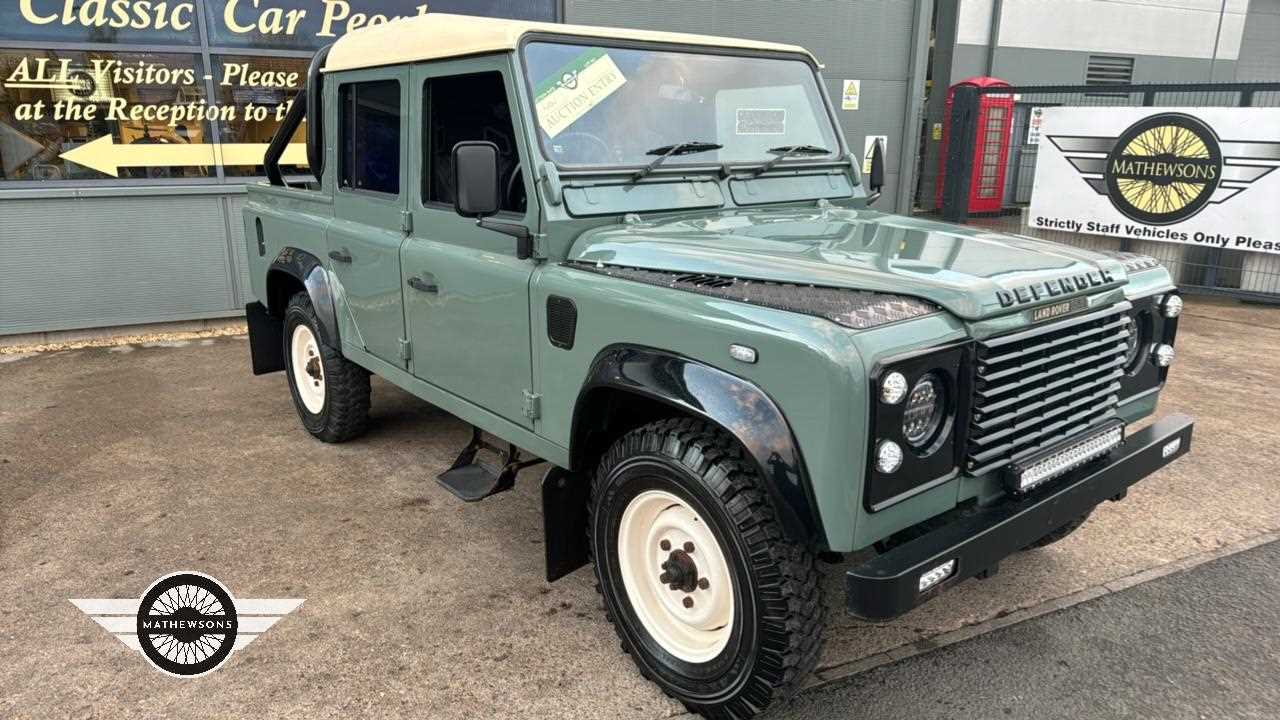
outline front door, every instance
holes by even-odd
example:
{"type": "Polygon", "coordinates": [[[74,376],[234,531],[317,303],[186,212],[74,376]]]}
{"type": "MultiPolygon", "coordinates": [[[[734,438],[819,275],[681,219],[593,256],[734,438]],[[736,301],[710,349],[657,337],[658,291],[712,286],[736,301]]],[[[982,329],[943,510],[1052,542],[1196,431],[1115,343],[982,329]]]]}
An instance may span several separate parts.
{"type": "Polygon", "coordinates": [[[532,388],[529,293],[533,261],[516,259],[514,238],[480,228],[454,212],[451,149],[462,140],[489,140],[499,147],[501,177],[506,198],[500,218],[536,227],[537,215],[526,208],[525,193],[529,190],[523,154],[510,110],[513,89],[504,58],[495,57],[443,62],[415,67],[411,74],[416,107],[423,109],[414,136],[421,172],[409,202],[413,217],[413,230],[402,248],[406,316],[412,347],[413,374],[515,423],[530,427],[532,420],[524,413],[524,393],[532,388]]]}
{"type": "Polygon", "coordinates": [[[337,280],[340,335],[345,343],[354,344],[382,359],[405,367],[400,344],[405,335],[400,252],[405,236],[408,171],[406,135],[409,121],[408,70],[402,67],[369,70],[340,75],[336,91],[337,137],[335,219],[328,228],[328,264],[337,280]]]}

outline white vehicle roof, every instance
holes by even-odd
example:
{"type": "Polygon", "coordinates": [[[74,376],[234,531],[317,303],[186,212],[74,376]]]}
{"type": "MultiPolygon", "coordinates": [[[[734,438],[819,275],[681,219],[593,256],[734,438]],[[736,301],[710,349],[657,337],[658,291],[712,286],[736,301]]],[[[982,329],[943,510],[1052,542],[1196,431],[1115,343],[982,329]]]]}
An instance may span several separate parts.
{"type": "Polygon", "coordinates": [[[323,68],[325,72],[401,64],[514,50],[524,35],[531,33],[546,33],[558,35],[796,53],[814,57],[801,46],[694,34],[498,19],[439,13],[429,13],[352,31],[334,43],[323,68]]]}

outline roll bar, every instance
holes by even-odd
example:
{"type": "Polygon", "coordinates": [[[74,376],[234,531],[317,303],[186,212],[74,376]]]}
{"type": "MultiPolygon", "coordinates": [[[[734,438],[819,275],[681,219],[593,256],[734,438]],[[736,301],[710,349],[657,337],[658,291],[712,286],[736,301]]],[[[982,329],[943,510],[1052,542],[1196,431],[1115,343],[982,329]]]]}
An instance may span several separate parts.
{"type": "Polygon", "coordinates": [[[318,182],[322,182],[324,160],[323,103],[323,76],[321,72],[331,44],[319,49],[313,57],[308,69],[306,82],[273,135],[264,157],[264,167],[270,184],[278,186],[286,185],[279,168],[279,162],[291,139],[304,118],[308,119],[306,143],[308,166],[318,182]]]}

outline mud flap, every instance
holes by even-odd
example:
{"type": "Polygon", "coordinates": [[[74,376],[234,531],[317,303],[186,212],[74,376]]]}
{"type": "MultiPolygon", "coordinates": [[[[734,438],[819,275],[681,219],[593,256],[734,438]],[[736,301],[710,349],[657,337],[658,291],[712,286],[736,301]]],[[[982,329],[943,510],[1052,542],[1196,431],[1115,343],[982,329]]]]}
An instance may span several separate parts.
{"type": "Polygon", "coordinates": [[[587,532],[587,505],[590,487],[586,478],[553,465],[545,474],[542,483],[542,498],[544,522],[544,539],[546,574],[547,582],[553,582],[588,564],[587,532]]]}
{"type": "Polygon", "coordinates": [[[249,334],[249,341],[253,375],[260,375],[285,370],[285,361],[283,349],[283,320],[270,314],[262,303],[254,302],[246,305],[246,316],[249,334]]]}

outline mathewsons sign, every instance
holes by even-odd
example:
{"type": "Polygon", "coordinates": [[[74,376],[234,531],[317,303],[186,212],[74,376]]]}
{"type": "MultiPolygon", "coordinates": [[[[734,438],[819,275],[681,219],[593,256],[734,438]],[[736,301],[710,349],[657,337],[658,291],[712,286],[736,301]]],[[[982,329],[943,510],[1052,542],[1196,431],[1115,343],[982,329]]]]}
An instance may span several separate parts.
{"type": "Polygon", "coordinates": [[[1030,227],[1280,254],[1280,130],[1280,108],[1045,108],[1028,223],[1030,227]]]}

